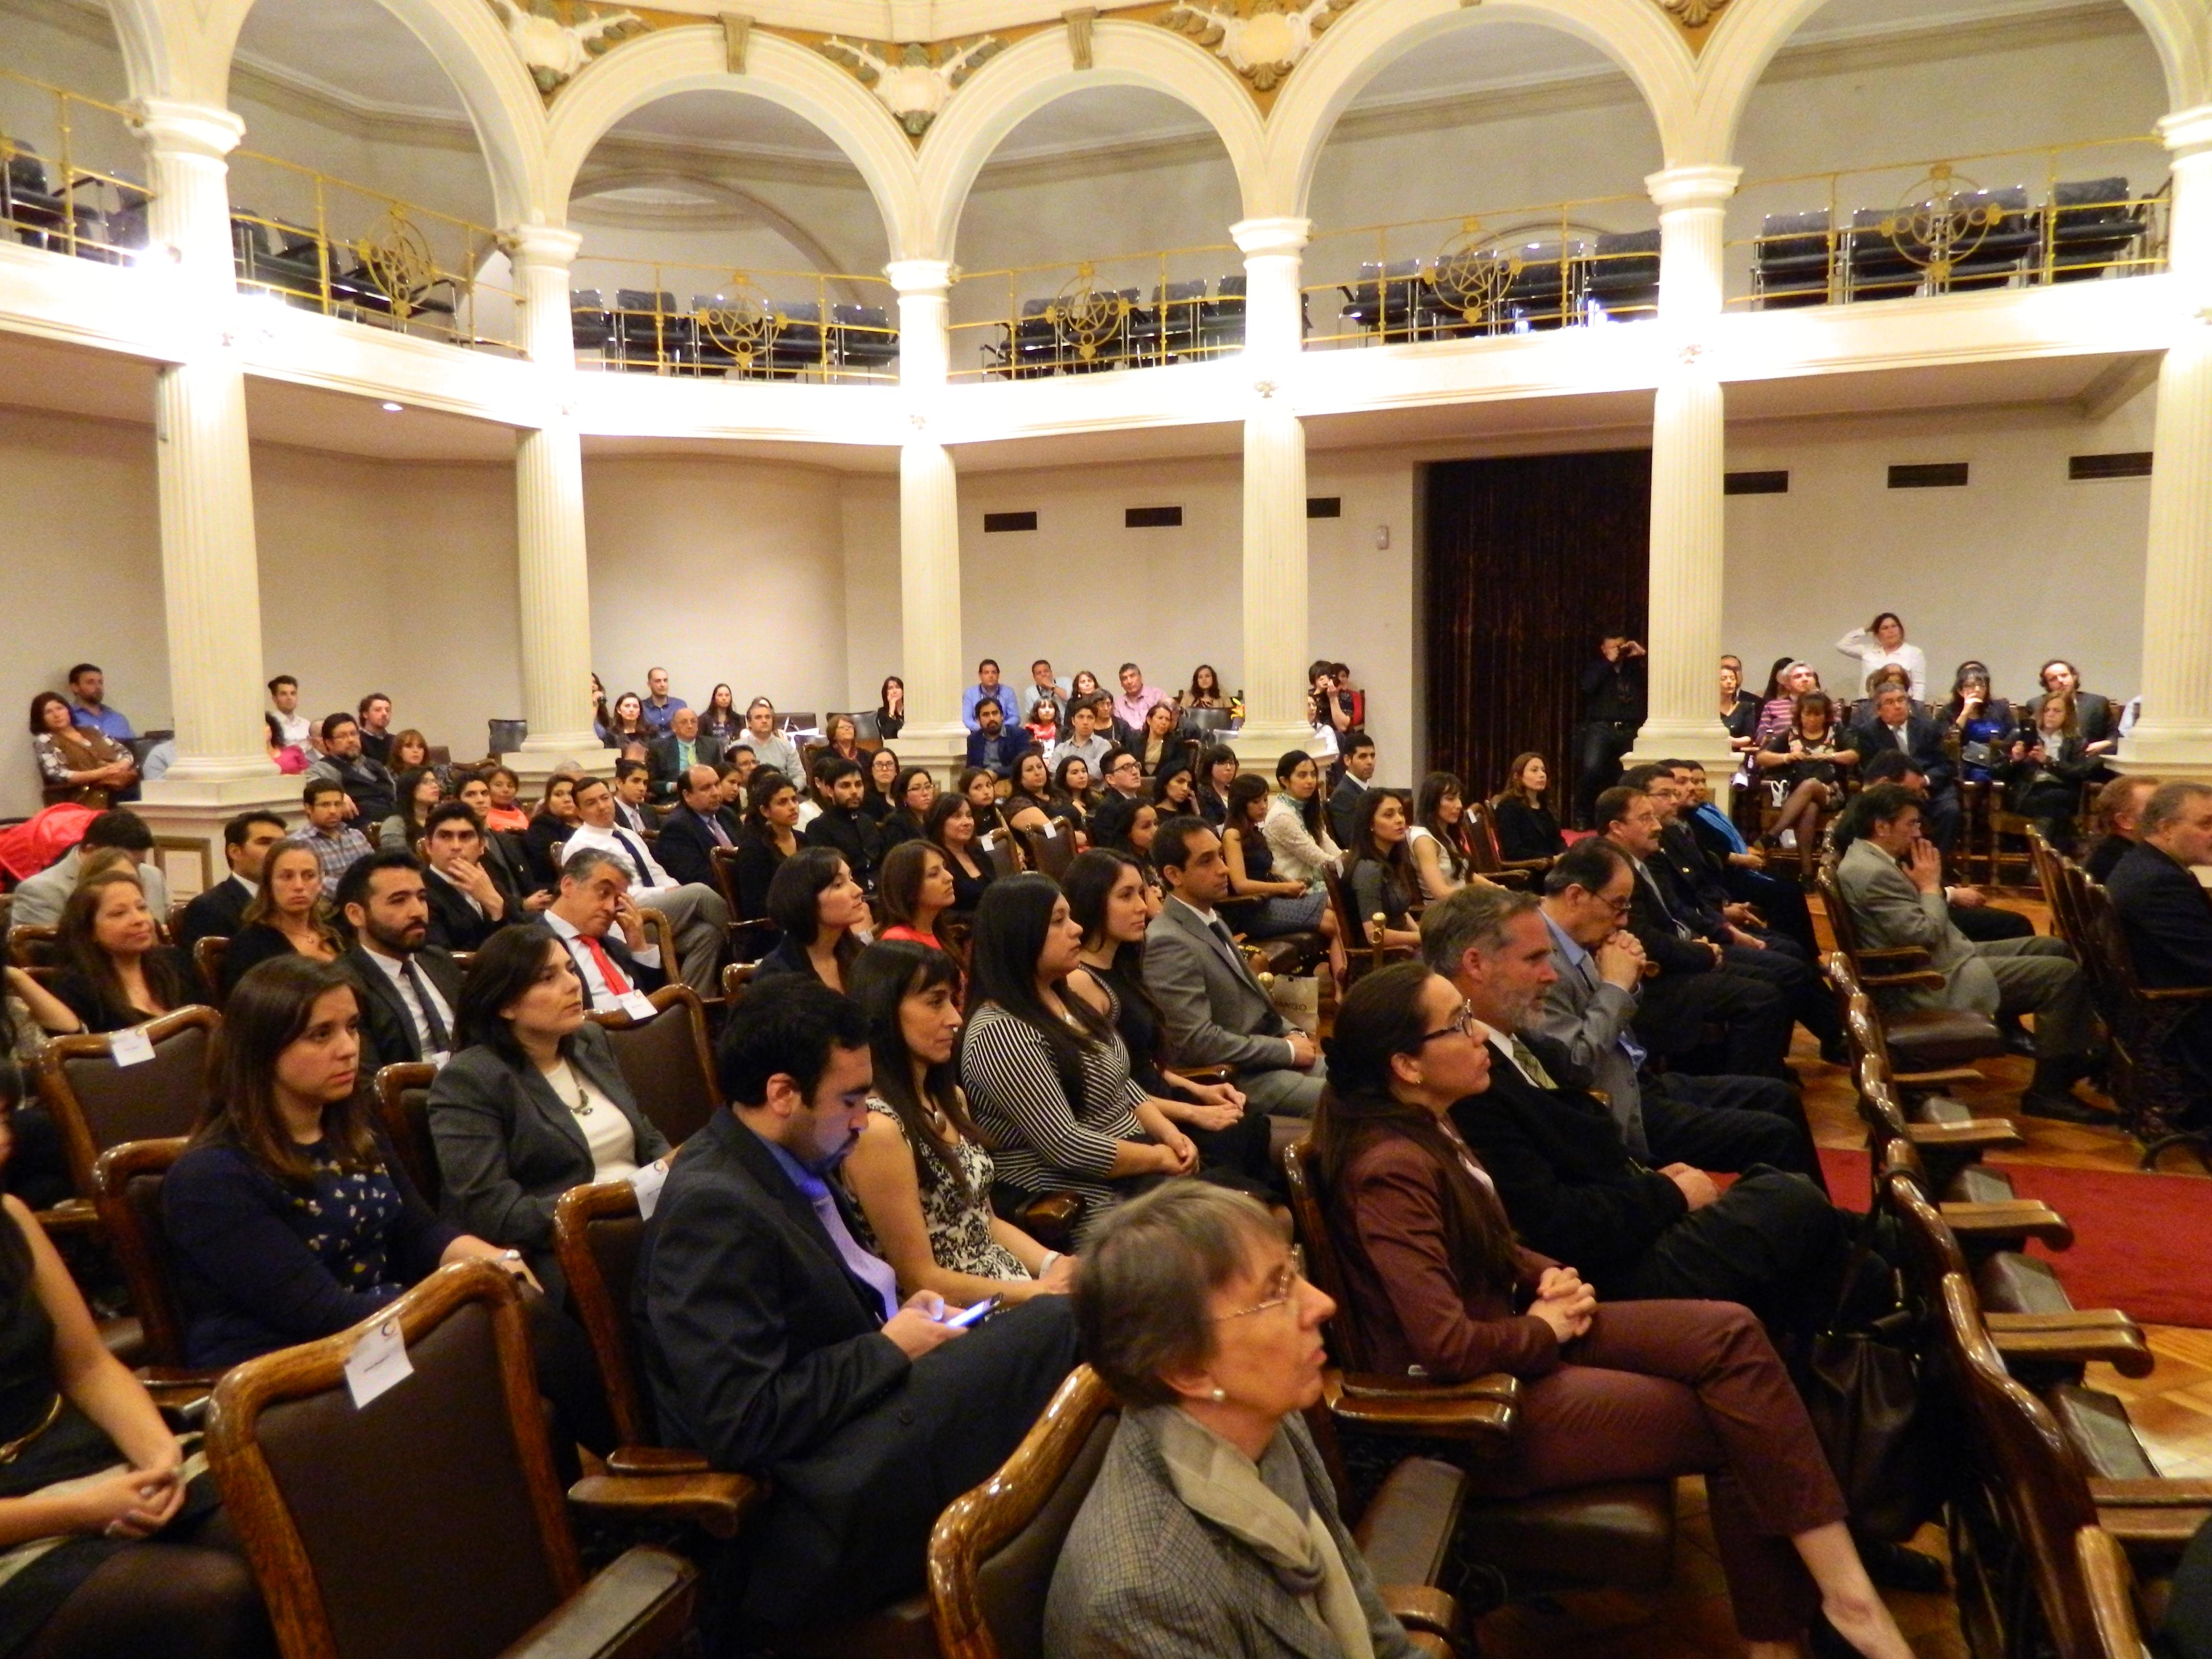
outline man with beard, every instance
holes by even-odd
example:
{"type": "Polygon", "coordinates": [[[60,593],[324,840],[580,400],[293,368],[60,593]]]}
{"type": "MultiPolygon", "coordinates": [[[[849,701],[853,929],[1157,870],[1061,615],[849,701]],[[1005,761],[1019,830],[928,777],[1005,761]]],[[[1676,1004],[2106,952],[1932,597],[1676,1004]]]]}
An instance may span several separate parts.
{"type": "Polygon", "coordinates": [[[447,951],[427,944],[429,912],[424,871],[412,854],[391,849],[356,862],[340,881],[337,900],[356,941],[338,959],[362,991],[361,1068],[364,1076],[393,1063],[428,1061],[441,1065],[453,1048],[454,1010],[459,1000],[463,972],[447,951]]]}

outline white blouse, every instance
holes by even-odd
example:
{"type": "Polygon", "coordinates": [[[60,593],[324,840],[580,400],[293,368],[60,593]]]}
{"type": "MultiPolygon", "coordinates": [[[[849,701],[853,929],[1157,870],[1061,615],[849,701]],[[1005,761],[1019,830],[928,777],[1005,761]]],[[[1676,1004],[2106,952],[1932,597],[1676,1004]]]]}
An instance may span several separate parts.
{"type": "Polygon", "coordinates": [[[1866,678],[1880,667],[1893,663],[1905,669],[1911,679],[1911,696],[1917,703],[1927,702],[1927,663],[1923,650],[1907,641],[1893,651],[1887,650],[1866,629],[1855,629],[1837,641],[1837,649],[1845,655],[1857,658],[1862,665],[1857,685],[1853,686],[1851,702],[1863,696],[1866,678]]]}
{"type": "Polygon", "coordinates": [[[593,1184],[631,1179],[637,1172],[635,1137],[628,1118],[617,1104],[564,1060],[544,1074],[570,1113],[586,1141],[593,1164],[593,1184]]]}

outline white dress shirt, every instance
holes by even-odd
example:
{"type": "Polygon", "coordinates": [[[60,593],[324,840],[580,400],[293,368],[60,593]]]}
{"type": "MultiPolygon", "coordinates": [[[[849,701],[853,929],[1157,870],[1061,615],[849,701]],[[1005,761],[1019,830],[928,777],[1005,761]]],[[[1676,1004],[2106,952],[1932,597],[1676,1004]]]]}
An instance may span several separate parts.
{"type": "Polygon", "coordinates": [[[428,1063],[441,1064],[448,1058],[455,1025],[454,1012],[427,975],[417,966],[416,977],[434,1005],[448,1040],[446,1046],[435,1042],[421,997],[417,994],[415,982],[404,972],[402,961],[384,953],[364,938],[362,950],[392,981],[415,1028],[418,1048],[428,1063]]]}
{"type": "Polygon", "coordinates": [[[641,835],[618,824],[604,830],[581,824],[567,838],[563,860],[583,850],[597,850],[617,855],[629,869],[638,885],[655,889],[680,885],[656,862],[641,835]]]}
{"type": "MultiPolygon", "coordinates": [[[[580,931],[556,913],[549,908],[543,917],[568,951],[574,969],[586,988],[587,1006],[594,1009],[612,1007],[623,995],[611,986],[599,969],[598,957],[582,944],[580,931]]],[[[636,965],[658,969],[661,963],[658,945],[647,945],[629,953],[636,965]]]]}

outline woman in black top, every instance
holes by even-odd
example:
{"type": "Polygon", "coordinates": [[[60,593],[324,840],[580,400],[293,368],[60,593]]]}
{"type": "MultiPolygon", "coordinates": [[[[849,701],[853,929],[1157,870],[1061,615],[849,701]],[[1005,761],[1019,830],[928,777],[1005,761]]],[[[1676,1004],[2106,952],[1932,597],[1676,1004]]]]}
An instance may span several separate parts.
{"type": "Polygon", "coordinates": [[[738,859],[739,900],[744,919],[755,921],[768,915],[769,886],[781,865],[801,848],[796,829],[799,805],[795,786],[775,769],[762,769],[755,772],[738,859]]]}
{"type": "Polygon", "coordinates": [[[190,961],[174,948],[162,945],[135,868],[119,866],[82,880],[65,904],[58,928],[58,945],[65,965],[52,984],[52,994],[75,1014],[88,1034],[122,1030],[201,1000],[203,994],[190,961]]]}
{"type": "Polygon", "coordinates": [[[615,702],[612,716],[601,733],[603,745],[626,753],[634,749],[641,750],[650,744],[654,734],[642,717],[642,702],[637,693],[623,693],[615,702]]]}
{"type": "Polygon", "coordinates": [[[926,821],[926,838],[943,853],[954,881],[956,896],[951,913],[963,915],[973,913],[996,873],[990,855],[981,848],[977,838],[975,814],[965,796],[951,793],[932,805],[926,821]]]}
{"type": "Polygon", "coordinates": [[[1195,775],[1195,799],[1198,815],[1218,832],[1228,817],[1227,799],[1230,785],[1239,774],[1240,763],[1235,750],[1225,744],[1217,744],[1205,749],[1197,758],[1195,775]]]}
{"type": "Polygon", "coordinates": [[[267,959],[298,953],[321,961],[334,961],[345,946],[331,919],[331,907],[323,896],[324,881],[319,860],[312,846],[286,840],[271,848],[264,860],[259,888],[242,914],[240,927],[226,948],[222,970],[222,993],[225,998],[246,974],[267,959]]]}
{"type": "Polygon", "coordinates": [[[809,846],[786,860],[777,871],[767,895],[767,913],[781,928],[782,940],[759,964],[756,975],[765,978],[782,974],[811,974],[842,994],[846,969],[862,948],[856,932],[870,921],[866,898],[842,857],[830,848],[809,846]]]}
{"type": "Polygon", "coordinates": [[[1351,846],[1342,858],[1345,884],[1354,916],[1368,935],[1368,943],[1418,950],[1420,938],[1409,913],[1417,883],[1407,851],[1408,826],[1402,801],[1389,790],[1370,789],[1363,793],[1354,814],[1351,846]],[[1382,917],[1379,930],[1374,918],[1382,917]]]}
{"type": "Polygon", "coordinates": [[[1760,700],[1743,689],[1741,667],[1724,660],[1719,671],[1718,715],[1730,738],[1731,749],[1746,753],[1756,745],[1756,731],[1762,707],[1760,700]]]}
{"type": "Polygon", "coordinates": [[[558,773],[548,780],[539,805],[529,823],[524,836],[525,855],[533,880],[541,887],[557,888],[559,872],[551,852],[556,842],[565,842],[581,822],[574,803],[575,777],[558,773]]]}
{"type": "Polygon", "coordinates": [[[1011,817],[1001,807],[997,793],[1000,778],[988,769],[973,768],[963,770],[957,778],[957,792],[969,803],[975,822],[975,835],[979,853],[988,853],[982,844],[987,837],[996,837],[1013,853],[1018,868],[1023,864],[1021,842],[1011,834],[1011,817]]]}
{"type": "MultiPolygon", "coordinates": [[[[13,1446],[0,1470],[0,1570],[18,1565],[9,1557],[25,1546],[23,1568],[0,1579],[0,1651],[51,1659],[100,1659],[159,1653],[171,1659],[258,1659],[275,1651],[261,1599],[228,1527],[216,1525],[221,1503],[198,1446],[180,1444],[142,1383],[106,1350],[78,1288],[33,1213],[11,1194],[0,1223],[0,1437],[13,1446]]],[[[0,1123],[21,1103],[24,1085],[12,1060],[0,1053],[0,1123]]],[[[5,1157],[9,1137],[0,1129],[0,1158],[5,1157]]]]}
{"type": "Polygon", "coordinates": [[[1152,850],[1162,814],[1151,802],[1109,793],[1091,819],[1091,846],[1120,854],[1137,864],[1149,894],[1152,915],[1157,915],[1164,897],[1164,887],[1152,861],[1152,850]]]}
{"type": "Polygon", "coordinates": [[[1832,720],[1832,704],[1825,693],[1809,690],[1796,698],[1789,730],[1771,735],[1754,757],[1754,765],[1769,782],[1781,811],[1772,832],[1778,845],[1797,849],[1801,835],[1809,844],[1821,810],[1841,798],[1846,771],[1858,763],[1857,751],[1842,747],[1832,720]]]}
{"type": "Polygon", "coordinates": [[[1177,732],[1178,714],[1174,704],[1164,702],[1153,703],[1146,712],[1145,722],[1134,750],[1144,777],[1156,778],[1163,770],[1189,763],[1193,746],[1177,732]]]}
{"type": "Polygon", "coordinates": [[[1548,769],[1543,756],[1531,751],[1516,757],[1510,766],[1506,787],[1491,802],[1501,857],[1509,860],[1556,857],[1565,851],[1564,835],[1544,800],[1548,786],[1548,769]]]}
{"type": "Polygon", "coordinates": [[[726,682],[714,686],[708,707],[699,714],[699,740],[717,759],[742,736],[745,729],[743,715],[735,708],[733,690],[726,682]]]}
{"type": "Polygon", "coordinates": [[[886,744],[895,741],[902,732],[905,718],[904,701],[905,690],[902,680],[895,675],[884,679],[879,695],[879,705],[877,714],[878,734],[880,740],[886,744]]]}
{"type": "Polygon", "coordinates": [[[1033,746],[1024,750],[1016,762],[1012,788],[1004,805],[1011,820],[1019,827],[1036,829],[1038,833],[1048,833],[1048,824],[1032,824],[1027,816],[1033,811],[1042,819],[1048,821],[1052,818],[1051,771],[1042,750],[1033,746]]]}
{"type": "Polygon", "coordinates": [[[1198,1084],[1163,1066],[1163,1018],[1142,976],[1145,931],[1157,910],[1147,892],[1146,872],[1138,861],[1121,851],[1096,848],[1076,857],[1061,884],[1071,918],[1084,932],[1080,965],[1066,979],[1069,993],[1114,1024],[1128,1051],[1132,1078],[1193,1140],[1205,1164],[1234,1170],[1264,1186],[1272,1185],[1269,1124],[1266,1113],[1249,1107],[1244,1096],[1230,1083],[1198,1084]]]}
{"type": "Polygon", "coordinates": [[[896,781],[902,769],[896,752],[886,747],[877,750],[868,757],[861,811],[880,828],[894,809],[896,781]]]}
{"type": "Polygon", "coordinates": [[[927,817],[937,797],[935,781],[927,768],[916,766],[902,769],[895,780],[892,794],[892,809],[881,822],[881,849],[884,852],[906,841],[927,838],[927,817]]]}
{"type": "Polygon", "coordinates": [[[1171,765],[1163,767],[1152,780],[1152,794],[1162,820],[1178,816],[1201,816],[1195,790],[1194,761],[1187,754],[1171,765]]]}
{"type": "Polygon", "coordinates": [[[1097,805],[1088,763],[1079,755],[1064,756],[1053,775],[1053,816],[1065,822],[1075,831],[1086,831],[1089,819],[1097,805]]]}

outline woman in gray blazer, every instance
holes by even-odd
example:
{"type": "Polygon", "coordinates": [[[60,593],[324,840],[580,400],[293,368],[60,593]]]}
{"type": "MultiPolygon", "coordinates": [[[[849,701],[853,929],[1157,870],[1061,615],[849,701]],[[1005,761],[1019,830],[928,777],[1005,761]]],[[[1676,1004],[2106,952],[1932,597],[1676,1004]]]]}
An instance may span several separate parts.
{"type": "Polygon", "coordinates": [[[1124,1403],[1124,1417],[1060,1553],[1048,1595],[1043,1646],[1046,1659],[1413,1659],[1419,1651],[1389,1611],[1337,1508],[1332,1484],[1300,1415],[1322,1393],[1322,1327],[1334,1304],[1301,1275],[1281,1231],[1254,1200],[1223,1188],[1187,1181],[1172,1182],[1115,1208],[1093,1230],[1073,1295],[1085,1358],[1124,1403]]]}
{"type": "Polygon", "coordinates": [[[553,1249],[553,1212],[562,1194],[576,1186],[625,1179],[671,1152],[664,1136],[641,1113],[614,1059],[605,1031],[587,1019],[568,954],[549,927],[534,923],[498,930],[478,952],[469,971],[456,1012],[459,1048],[438,1074],[428,1102],[448,1220],[493,1243],[521,1250],[550,1297],[565,1297],[565,1282],[553,1249]]]}

